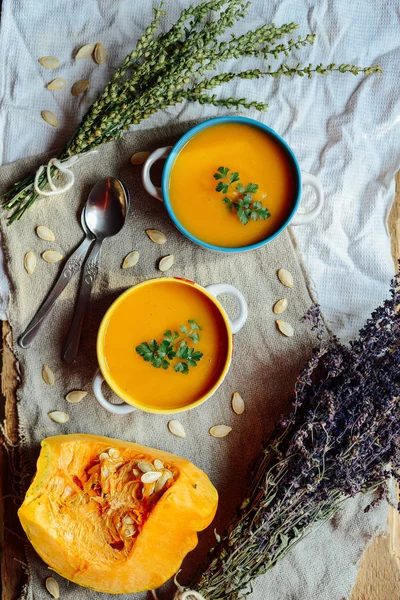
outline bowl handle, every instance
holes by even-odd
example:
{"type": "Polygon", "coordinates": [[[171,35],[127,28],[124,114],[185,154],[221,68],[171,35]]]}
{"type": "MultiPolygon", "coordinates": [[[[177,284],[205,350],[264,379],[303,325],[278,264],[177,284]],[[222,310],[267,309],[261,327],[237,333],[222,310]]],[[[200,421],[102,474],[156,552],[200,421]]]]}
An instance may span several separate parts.
{"type": "Polygon", "coordinates": [[[210,294],[216,298],[221,294],[225,293],[233,295],[238,301],[239,305],[239,313],[238,317],[232,320],[228,317],[230,324],[233,335],[234,334],[238,333],[245,323],[247,319],[248,314],[248,310],[247,303],[244,297],[240,291],[232,285],[228,284],[221,283],[219,284],[211,284],[205,288],[210,294]]]}
{"type": "Polygon", "coordinates": [[[324,194],[322,186],[319,180],[313,175],[306,172],[302,171],[302,181],[303,185],[310,185],[314,188],[316,195],[316,203],[315,207],[306,213],[297,213],[289,224],[294,226],[306,224],[314,220],[320,213],[322,209],[324,201],[324,194]]]}
{"type": "Polygon", "coordinates": [[[145,189],[150,195],[161,201],[163,201],[162,191],[161,187],[155,186],[151,180],[150,173],[151,166],[157,161],[168,157],[172,149],[172,146],[168,146],[159,148],[151,153],[144,164],[142,170],[142,182],[145,189]]]}
{"type": "Polygon", "coordinates": [[[102,385],[105,381],[99,369],[95,375],[92,386],[94,395],[99,404],[109,412],[115,414],[128,414],[137,410],[134,407],[126,403],[118,404],[113,404],[107,400],[104,396],[102,392],[102,385]]]}

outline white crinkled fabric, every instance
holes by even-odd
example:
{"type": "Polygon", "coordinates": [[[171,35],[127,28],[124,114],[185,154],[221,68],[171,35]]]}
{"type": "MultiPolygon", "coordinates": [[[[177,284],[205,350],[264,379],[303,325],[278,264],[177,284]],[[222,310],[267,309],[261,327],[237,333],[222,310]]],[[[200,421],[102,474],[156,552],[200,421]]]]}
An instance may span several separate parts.
{"type": "MultiPolygon", "coordinates": [[[[316,43],[287,59],[290,64],[300,60],[305,63],[353,62],[359,65],[381,64],[384,72],[381,76],[332,75],[327,77],[245,81],[221,89],[221,95],[236,95],[269,102],[269,111],[265,113],[251,112],[247,114],[266,123],[283,136],[293,148],[303,169],[318,176],[325,189],[326,204],[319,218],[311,225],[295,228],[295,234],[323,310],[334,332],[344,339],[354,336],[372,310],[386,296],[393,270],[387,221],[394,195],[394,175],[400,164],[400,37],[398,0],[377,0],[370,2],[339,0],[253,0],[246,20],[235,28],[235,34],[273,20],[277,24],[294,21],[300,24],[299,33],[318,32],[316,43]]],[[[110,76],[113,69],[128,53],[151,19],[153,1],[64,0],[3,0],[0,25],[0,163],[4,164],[51,149],[59,148],[76,127],[87,109],[110,76]],[[101,41],[107,49],[108,61],[99,67],[91,59],[74,61],[72,56],[82,44],[101,41]],[[89,91],[76,98],[70,94],[71,84],[82,78],[91,80],[89,91]],[[36,59],[48,55],[57,56],[62,62],[56,70],[45,70],[36,59]],[[41,120],[40,112],[45,109],[54,111],[60,121],[56,130],[41,120]],[[50,91],[44,86],[56,76],[68,79],[66,90],[50,91]]],[[[354,516],[350,511],[337,520],[335,535],[343,550],[330,565],[320,558],[325,555],[318,532],[313,533],[308,545],[316,559],[304,555],[300,544],[274,573],[270,588],[281,591],[272,600],[339,600],[348,594],[356,575],[356,563],[365,545],[354,526],[354,516]],[[349,534],[352,538],[349,546],[357,552],[345,551],[349,534]]],[[[148,128],[178,120],[209,117],[227,113],[208,106],[185,104],[153,116],[137,127],[148,128]]],[[[385,525],[386,513],[381,507],[375,517],[359,512],[359,531],[377,531],[385,525]]],[[[166,0],[167,22],[171,24],[188,1],[166,0]]],[[[4,318],[7,306],[8,286],[3,267],[0,271],[0,311],[4,318]]],[[[312,195],[306,192],[303,205],[312,204],[312,195]]],[[[261,598],[255,585],[254,598],[261,598]]]]}

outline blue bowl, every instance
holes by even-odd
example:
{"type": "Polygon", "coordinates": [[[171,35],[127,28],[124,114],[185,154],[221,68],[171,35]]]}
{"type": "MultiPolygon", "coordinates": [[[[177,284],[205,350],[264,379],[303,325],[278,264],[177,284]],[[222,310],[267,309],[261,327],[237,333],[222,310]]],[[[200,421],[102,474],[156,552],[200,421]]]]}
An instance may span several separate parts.
{"type": "Polygon", "coordinates": [[[297,160],[292,150],[283,138],[271,128],[258,121],[249,118],[238,116],[226,116],[224,117],[219,117],[208,120],[194,127],[181,137],[173,147],[167,159],[163,170],[161,186],[164,203],[170,217],[180,232],[193,242],[207,249],[219,252],[228,253],[246,252],[257,249],[265,245],[271,241],[277,236],[287,227],[297,211],[301,198],[302,182],[301,171],[297,160]],[[226,247],[210,244],[191,234],[180,222],[175,214],[169,198],[169,179],[171,170],[178,154],[191,138],[207,128],[226,123],[240,123],[256,127],[266,132],[277,141],[284,148],[292,163],[296,186],[296,196],[294,200],[292,209],[288,217],[282,225],[272,234],[265,239],[251,245],[236,247],[226,247]]]}

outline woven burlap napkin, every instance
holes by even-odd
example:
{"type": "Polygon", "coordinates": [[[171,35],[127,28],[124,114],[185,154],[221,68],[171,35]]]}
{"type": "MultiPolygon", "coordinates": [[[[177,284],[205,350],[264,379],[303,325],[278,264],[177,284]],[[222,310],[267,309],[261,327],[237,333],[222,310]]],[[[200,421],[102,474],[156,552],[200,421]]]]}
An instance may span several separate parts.
{"type": "MultiPolygon", "coordinates": [[[[213,528],[221,533],[242,498],[250,467],[262,450],[262,442],[275,421],[288,407],[297,373],[310,354],[314,340],[307,325],[299,320],[312,303],[306,275],[288,230],[259,251],[230,256],[207,251],[191,243],[174,228],[162,204],[144,193],[140,177],[141,167],[130,165],[129,158],[135,152],[173,143],[190,125],[180,124],[168,130],[150,130],[128,135],[123,141],[104,146],[98,154],[87,158],[74,167],[76,183],[72,190],[60,197],[39,200],[20,222],[6,228],[3,214],[3,240],[11,286],[9,317],[15,340],[30,321],[61,269],[61,264],[47,264],[39,255],[49,247],[67,256],[81,241],[80,212],[91,188],[102,177],[112,175],[121,178],[128,186],[131,196],[131,209],[125,228],[117,237],[105,241],[100,270],[85,323],[79,359],[72,365],[65,365],[60,358],[62,344],[70,323],[77,291],[78,277],[67,287],[32,347],[26,351],[14,346],[21,372],[21,384],[18,391],[18,409],[24,472],[29,476],[34,472],[40,442],[45,436],[76,432],[106,435],[157,447],[186,457],[205,470],[219,491],[220,503],[214,524],[200,538],[200,544],[184,563],[182,582],[205,558],[207,549],[215,543],[213,528]],[[143,280],[161,275],[157,268],[159,257],[172,253],[176,262],[167,275],[186,277],[204,285],[220,282],[230,283],[242,291],[249,303],[249,319],[235,339],[235,353],[229,374],[217,393],[203,405],[179,416],[188,435],[179,440],[167,431],[168,416],[136,412],[126,416],[111,415],[102,409],[91,394],[91,381],[96,369],[96,332],[105,310],[123,290],[143,280]],[[272,305],[285,295],[290,303],[284,318],[294,326],[294,338],[287,338],[277,331],[272,305]],[[211,426],[220,423],[231,425],[232,433],[224,439],[214,439],[207,433],[211,426]],[[230,403],[234,391],[241,392],[247,409],[240,417],[233,413],[230,403]],[[166,234],[167,242],[163,247],[152,243],[145,234],[146,228],[157,228],[166,234]],[[90,393],[81,403],[73,405],[66,403],[65,396],[72,389],[86,389],[90,393]],[[36,272],[29,277],[24,268],[24,255],[29,249],[38,256],[36,272]],[[56,242],[43,242],[34,234],[37,225],[46,225],[55,233],[56,242]],[[122,259],[132,250],[140,251],[140,260],[133,269],[121,270],[122,259]],[[294,275],[293,289],[284,288],[275,274],[282,266],[294,275]],[[66,411],[71,419],[64,425],[56,425],[46,414],[53,410],[66,411]],[[47,386],[41,376],[43,363],[49,365],[55,374],[55,386],[47,386]]],[[[349,504],[342,516],[313,534],[275,568],[257,581],[252,597],[256,600],[323,599],[326,588],[329,600],[337,599],[335,578],[339,577],[340,589],[350,589],[355,577],[355,563],[362,548],[382,521],[382,514],[364,516],[362,498],[349,504]]],[[[29,581],[24,593],[26,599],[48,598],[42,582],[50,572],[28,544],[27,553],[29,581]]],[[[1,184],[4,188],[41,163],[36,157],[1,169],[1,184]]],[[[95,599],[102,595],[59,579],[63,599],[95,599]]],[[[232,315],[236,307],[222,297],[221,301],[232,315]]]]}

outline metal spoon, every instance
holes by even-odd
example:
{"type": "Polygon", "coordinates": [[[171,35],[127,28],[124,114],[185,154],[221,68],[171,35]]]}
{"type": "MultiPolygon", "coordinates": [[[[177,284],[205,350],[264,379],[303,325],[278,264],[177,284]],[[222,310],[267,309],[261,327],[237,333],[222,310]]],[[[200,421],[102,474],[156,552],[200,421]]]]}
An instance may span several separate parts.
{"type": "MultiPolygon", "coordinates": [[[[27,348],[31,346],[38,333],[60,294],[78,271],[79,271],[83,263],[85,257],[96,237],[87,229],[84,218],[86,204],[81,215],[81,224],[86,236],[80,245],[68,259],[62,271],[45,300],[27,327],[18,340],[18,344],[23,348],[27,348]]],[[[89,196],[87,203],[88,203],[95,188],[94,188],[89,196]]]]}
{"type": "Polygon", "coordinates": [[[92,288],[98,273],[101,247],[104,240],[117,234],[123,228],[129,208],[129,194],[126,187],[117,178],[109,177],[99,182],[94,188],[86,206],[84,215],[86,226],[95,237],[95,242],[85,264],[78,297],[72,322],[62,353],[63,360],[68,363],[72,363],[76,358],[78,354],[82,328],[92,288]]]}

